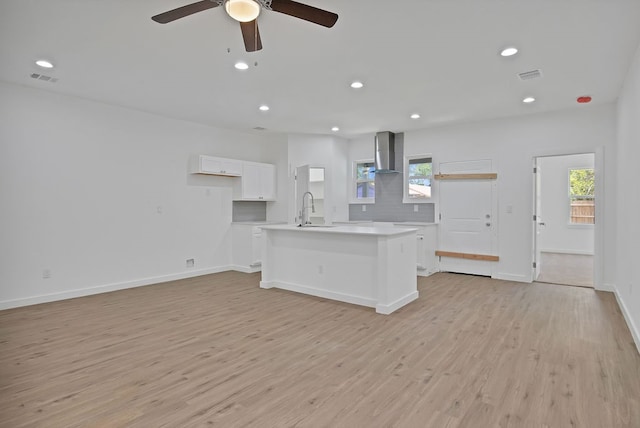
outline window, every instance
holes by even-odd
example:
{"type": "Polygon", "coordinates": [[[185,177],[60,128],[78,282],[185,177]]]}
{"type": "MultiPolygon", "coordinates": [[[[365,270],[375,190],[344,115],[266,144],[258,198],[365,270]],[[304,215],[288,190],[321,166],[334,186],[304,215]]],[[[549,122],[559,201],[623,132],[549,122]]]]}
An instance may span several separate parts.
{"type": "Polygon", "coordinates": [[[354,175],[355,181],[354,202],[372,202],[375,198],[375,167],[373,161],[356,161],[354,164],[354,175]]]}
{"type": "Polygon", "coordinates": [[[570,224],[595,224],[595,182],[594,169],[569,169],[569,189],[570,211],[570,224]]]}
{"type": "Polygon", "coordinates": [[[432,157],[424,155],[405,157],[405,181],[404,198],[403,202],[413,203],[423,201],[428,201],[431,197],[431,184],[433,176],[432,167],[432,157]]]}

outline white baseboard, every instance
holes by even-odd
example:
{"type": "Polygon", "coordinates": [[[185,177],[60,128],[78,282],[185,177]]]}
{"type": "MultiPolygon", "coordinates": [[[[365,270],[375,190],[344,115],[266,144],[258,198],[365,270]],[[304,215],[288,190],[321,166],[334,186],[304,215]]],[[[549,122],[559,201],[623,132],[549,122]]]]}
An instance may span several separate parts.
{"type": "Polygon", "coordinates": [[[261,270],[261,266],[249,267],[238,265],[231,265],[228,270],[232,270],[244,273],[251,273],[260,272],[261,270]]]}
{"type": "Polygon", "coordinates": [[[529,276],[522,275],[518,274],[514,274],[504,273],[499,272],[492,275],[492,278],[495,279],[510,281],[529,283],[531,283],[531,277],[529,276]]]}
{"type": "Polygon", "coordinates": [[[417,272],[417,276],[424,277],[428,277],[440,271],[437,269],[430,270],[426,269],[418,269],[417,272]]]}
{"type": "Polygon", "coordinates": [[[640,331],[634,323],[629,311],[623,301],[620,297],[618,292],[617,287],[613,287],[614,289],[614,294],[616,298],[617,303],[620,308],[625,320],[630,331],[638,352],[640,355],[640,331]]]}
{"type": "Polygon", "coordinates": [[[415,291],[391,303],[386,305],[378,304],[376,306],[376,312],[380,314],[386,315],[390,314],[398,309],[415,300],[419,297],[419,291],[415,291]]]}
{"type": "Polygon", "coordinates": [[[137,287],[194,277],[231,270],[230,266],[222,266],[210,268],[195,270],[173,274],[151,277],[128,281],[72,290],[17,299],[0,301],[0,310],[32,305],[86,296],[137,287]]]}
{"type": "Polygon", "coordinates": [[[277,288],[301,293],[323,298],[340,301],[353,304],[370,307],[376,307],[377,301],[372,299],[324,290],[297,284],[277,281],[260,281],[260,288],[268,289],[271,288],[277,288]]]}
{"type": "Polygon", "coordinates": [[[617,291],[614,285],[604,283],[599,286],[593,288],[596,289],[594,290],[600,291],[616,293],[617,291]]]}

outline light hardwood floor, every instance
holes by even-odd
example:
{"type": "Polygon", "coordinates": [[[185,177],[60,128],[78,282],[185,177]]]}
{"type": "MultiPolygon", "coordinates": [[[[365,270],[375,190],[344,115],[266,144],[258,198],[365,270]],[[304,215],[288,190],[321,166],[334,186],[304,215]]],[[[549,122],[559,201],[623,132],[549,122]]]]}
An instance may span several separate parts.
{"type": "Polygon", "coordinates": [[[370,309],[274,289],[258,289],[259,274],[225,273],[0,312],[0,427],[294,427],[640,427],[640,358],[612,294],[587,289],[543,284],[521,284],[470,276],[442,273],[419,279],[420,298],[390,316],[379,315],[370,309]]]}

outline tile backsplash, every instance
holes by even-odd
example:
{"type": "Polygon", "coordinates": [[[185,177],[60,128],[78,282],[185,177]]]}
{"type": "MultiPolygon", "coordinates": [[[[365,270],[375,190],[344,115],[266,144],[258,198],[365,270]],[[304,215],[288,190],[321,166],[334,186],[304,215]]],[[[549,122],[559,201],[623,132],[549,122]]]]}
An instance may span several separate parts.
{"type": "Polygon", "coordinates": [[[398,132],[395,136],[395,169],[401,172],[393,173],[375,174],[375,204],[349,204],[349,221],[406,221],[435,222],[435,207],[433,203],[409,204],[402,203],[403,195],[403,176],[404,134],[398,132]],[[366,211],[362,211],[362,206],[366,206],[366,211]],[[414,210],[417,205],[418,212],[414,210]]]}
{"type": "Polygon", "coordinates": [[[255,221],[266,221],[266,202],[256,201],[233,201],[232,210],[232,222],[255,221]]]}

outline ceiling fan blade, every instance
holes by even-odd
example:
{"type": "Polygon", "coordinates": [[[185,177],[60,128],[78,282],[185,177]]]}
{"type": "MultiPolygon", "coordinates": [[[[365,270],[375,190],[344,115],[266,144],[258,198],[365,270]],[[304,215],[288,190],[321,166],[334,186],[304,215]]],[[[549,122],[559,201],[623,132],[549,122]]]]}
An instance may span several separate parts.
{"type": "Polygon", "coordinates": [[[262,49],[262,45],[258,27],[257,20],[253,19],[255,20],[248,22],[240,22],[241,29],[244,41],[246,52],[252,52],[257,51],[262,49]]]}
{"type": "Polygon", "coordinates": [[[219,6],[217,2],[210,0],[204,0],[184,6],[153,16],[151,19],[156,22],[163,24],[165,24],[173,21],[190,15],[199,12],[212,8],[219,6]]]}
{"type": "Polygon", "coordinates": [[[290,0],[272,0],[271,7],[272,10],[317,24],[330,28],[335,24],[338,18],[337,14],[290,0]]]}

